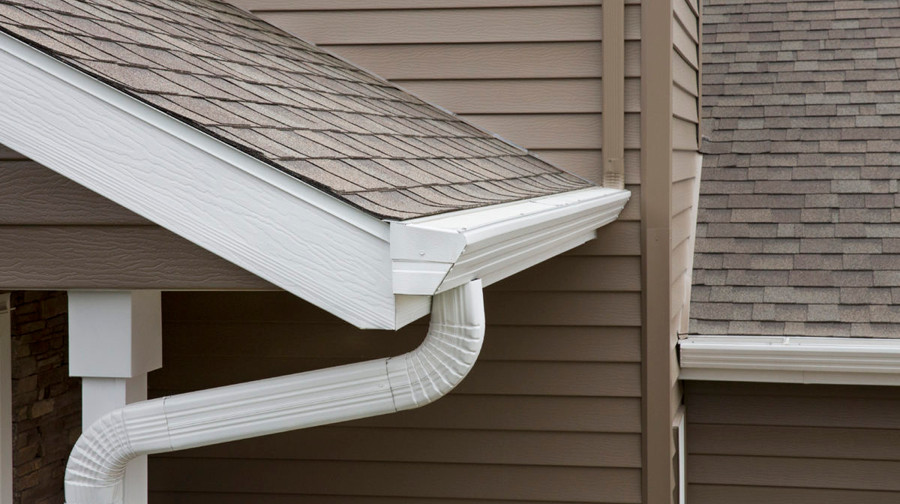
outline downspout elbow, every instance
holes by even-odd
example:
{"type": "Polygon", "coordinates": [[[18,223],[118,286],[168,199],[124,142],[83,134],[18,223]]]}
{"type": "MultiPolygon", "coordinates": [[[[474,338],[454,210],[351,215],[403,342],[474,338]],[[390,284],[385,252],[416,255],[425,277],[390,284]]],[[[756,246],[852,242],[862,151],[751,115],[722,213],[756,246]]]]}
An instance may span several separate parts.
{"type": "Polygon", "coordinates": [[[69,457],[65,477],[65,497],[68,504],[121,504],[124,499],[124,487],[125,469],[129,461],[143,454],[172,451],[168,438],[164,403],[166,398],[161,398],[132,404],[105,414],[88,427],[78,439],[69,457]]]}
{"type": "Polygon", "coordinates": [[[428,333],[422,344],[416,349],[399,357],[388,359],[387,365],[396,411],[419,407],[434,401],[447,393],[460,383],[474,365],[481,349],[485,328],[484,308],[480,279],[435,296],[428,333]]]}
{"type": "Polygon", "coordinates": [[[468,374],[480,353],[485,329],[485,320],[481,280],[476,280],[433,297],[431,324],[424,341],[417,349],[397,357],[369,361],[135,403],[106,414],[84,431],[71,452],[65,475],[65,494],[67,504],[121,504],[124,497],[124,478],[126,463],[138,456],[209,445],[303,428],[374,416],[423,406],[447,394],[468,374]]]}

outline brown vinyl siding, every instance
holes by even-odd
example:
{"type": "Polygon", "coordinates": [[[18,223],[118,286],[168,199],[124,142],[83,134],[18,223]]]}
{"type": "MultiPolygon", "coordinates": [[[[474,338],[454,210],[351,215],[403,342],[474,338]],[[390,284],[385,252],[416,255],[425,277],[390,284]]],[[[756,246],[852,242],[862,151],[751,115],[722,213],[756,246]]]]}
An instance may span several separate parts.
{"type": "Polygon", "coordinates": [[[2,169],[0,173],[0,204],[2,208],[0,215],[0,225],[58,226],[63,225],[136,225],[144,226],[153,225],[144,218],[93,193],[64,177],[7,149],[6,154],[0,158],[2,169]]]}
{"type": "Polygon", "coordinates": [[[893,387],[875,387],[709,382],[686,383],[688,472],[688,501],[697,504],[727,502],[737,504],[757,503],[880,504],[900,501],[900,457],[896,448],[900,443],[900,400],[893,387]]]}
{"type": "Polygon", "coordinates": [[[134,288],[197,288],[274,289],[271,285],[191,243],[5,147],[0,145],[0,286],[5,289],[134,288]]]}
{"type": "MultiPolygon", "coordinates": [[[[155,457],[151,459],[151,498],[157,502],[206,502],[219,492],[239,492],[250,502],[276,502],[282,493],[310,499],[316,496],[415,498],[422,503],[434,499],[517,499],[556,502],[640,502],[640,363],[639,333],[628,314],[606,317],[618,327],[589,327],[594,315],[577,315],[570,321],[542,320],[543,324],[523,328],[506,306],[515,306],[514,294],[537,296],[529,292],[504,292],[502,282],[488,292],[485,306],[491,321],[483,355],[469,377],[450,396],[424,408],[381,417],[155,457]]],[[[291,296],[279,293],[168,293],[164,298],[164,368],[150,375],[151,395],[170,394],[401,353],[417,346],[427,328],[422,322],[397,332],[361,332],[291,296]]]]}
{"type": "MultiPolygon", "coordinates": [[[[151,502],[189,504],[215,501],[229,504],[303,502],[379,503],[642,502],[642,468],[640,210],[640,85],[639,6],[628,3],[626,17],[625,149],[626,186],[633,196],[620,220],[600,230],[598,239],[486,289],[487,334],[483,355],[469,376],[451,395],[419,410],[150,458],[151,502]]],[[[253,0],[239,4],[325,47],[569,170],[599,182],[602,159],[601,9],[599,2],[397,1],[382,3],[253,0]]],[[[398,332],[359,331],[291,296],[273,293],[172,293],[164,296],[164,367],[149,377],[153,396],[402,353],[418,345],[426,332],[426,319],[398,332]]]]}

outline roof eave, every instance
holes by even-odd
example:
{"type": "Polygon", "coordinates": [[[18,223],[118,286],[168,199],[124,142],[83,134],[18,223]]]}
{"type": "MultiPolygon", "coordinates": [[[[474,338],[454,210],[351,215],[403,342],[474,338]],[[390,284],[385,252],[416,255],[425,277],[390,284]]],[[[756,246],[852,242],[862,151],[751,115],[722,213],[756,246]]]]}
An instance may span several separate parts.
{"type": "Polygon", "coordinates": [[[616,219],[630,196],[627,190],[593,188],[404,221],[383,221],[265,163],[6,34],[0,33],[0,110],[0,141],[72,180],[225,259],[360,328],[396,329],[429,313],[431,296],[478,278],[488,285],[596,237],[596,229],[616,219]]]}
{"type": "MultiPolygon", "coordinates": [[[[0,33],[0,110],[0,141],[68,178],[266,280],[362,328],[394,329],[397,324],[397,313],[402,310],[391,291],[388,224],[262,162],[4,33],[0,33]]],[[[403,299],[403,303],[421,307],[426,301],[403,299]]]]}

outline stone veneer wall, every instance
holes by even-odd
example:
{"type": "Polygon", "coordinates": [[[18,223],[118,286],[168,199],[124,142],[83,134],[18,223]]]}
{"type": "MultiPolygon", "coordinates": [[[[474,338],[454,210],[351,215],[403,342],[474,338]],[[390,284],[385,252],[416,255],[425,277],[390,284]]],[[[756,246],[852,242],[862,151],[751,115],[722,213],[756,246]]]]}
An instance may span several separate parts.
{"type": "Polygon", "coordinates": [[[65,292],[28,292],[13,292],[11,299],[12,312],[11,317],[12,348],[14,504],[60,504],[64,503],[63,478],[68,455],[81,430],[81,391],[80,380],[68,377],[67,297],[65,292]]]}

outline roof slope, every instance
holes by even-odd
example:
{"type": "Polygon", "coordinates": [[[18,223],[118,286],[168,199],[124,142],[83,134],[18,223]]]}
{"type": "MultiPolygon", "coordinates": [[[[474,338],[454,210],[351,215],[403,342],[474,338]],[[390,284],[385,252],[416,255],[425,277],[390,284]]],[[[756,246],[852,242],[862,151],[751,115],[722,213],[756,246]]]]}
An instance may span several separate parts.
{"type": "Polygon", "coordinates": [[[794,2],[710,0],[704,9],[703,78],[705,141],[692,305],[691,333],[900,337],[900,216],[898,186],[900,171],[900,6],[896,0],[794,2]]]}
{"type": "Polygon", "coordinates": [[[384,81],[231,5],[211,0],[1,0],[0,5],[0,29],[125,92],[351,204],[379,217],[400,220],[575,190],[592,185],[460,120],[450,113],[426,103],[384,81]]]}

